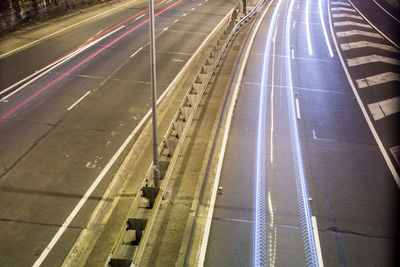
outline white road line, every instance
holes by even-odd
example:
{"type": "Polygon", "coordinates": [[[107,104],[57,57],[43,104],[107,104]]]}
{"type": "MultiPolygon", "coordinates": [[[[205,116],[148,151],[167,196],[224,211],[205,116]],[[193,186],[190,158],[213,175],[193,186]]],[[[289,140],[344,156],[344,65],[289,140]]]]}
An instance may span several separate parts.
{"type": "Polygon", "coordinates": [[[337,2],[331,2],[331,4],[337,6],[338,5],[347,6],[351,6],[349,3],[345,2],[335,1],[337,2]]]}
{"type": "Polygon", "coordinates": [[[322,6],[322,2],[323,1],[319,0],[319,10],[321,23],[324,35],[325,40],[329,53],[330,57],[334,57],[333,51],[329,40],[326,28],[325,22],[323,16],[322,6]]]}
{"type": "Polygon", "coordinates": [[[202,6],[202,3],[199,3],[198,6],[202,6]]]}
{"type": "Polygon", "coordinates": [[[298,98],[296,96],[295,100],[296,110],[296,116],[299,121],[301,118],[300,111],[300,107],[298,98]]]}
{"type": "Polygon", "coordinates": [[[29,80],[29,81],[18,88],[11,93],[3,97],[0,101],[7,99],[18,92],[38,79],[42,77],[47,74],[54,69],[55,69],[75,56],[98,43],[111,35],[116,32],[125,27],[126,26],[122,26],[110,32],[98,39],[84,46],[63,58],[44,68],[39,72],[37,72],[12,85],[0,92],[1,94],[5,93],[13,88],[18,85],[27,80],[29,80]],[[30,80],[27,78],[31,78],[34,77],[34,78],[30,80]]]}
{"type": "Polygon", "coordinates": [[[381,101],[374,103],[368,104],[368,107],[375,121],[379,120],[386,117],[396,113],[400,112],[400,97],[396,97],[392,98],[381,101]]]}
{"type": "Polygon", "coordinates": [[[344,13],[341,13],[337,14],[332,14],[332,17],[335,18],[350,18],[354,19],[363,20],[363,18],[361,16],[357,15],[348,14],[344,13]]]}
{"type": "Polygon", "coordinates": [[[392,46],[388,45],[385,45],[373,42],[365,41],[357,41],[359,42],[344,43],[340,45],[342,50],[346,50],[345,51],[353,49],[368,48],[377,48],[379,49],[397,53],[400,53],[400,51],[396,48],[392,46]]]}
{"type": "Polygon", "coordinates": [[[309,1],[311,0],[306,0],[306,8],[305,12],[306,22],[306,34],[307,42],[308,52],[310,56],[313,54],[312,46],[311,41],[310,31],[309,14],[309,1]]]}
{"type": "Polygon", "coordinates": [[[397,44],[381,31],[372,23],[371,22],[368,18],[363,15],[352,2],[351,0],[348,0],[353,7],[363,18],[365,20],[377,31],[385,38],[394,46],[398,49],[400,50],[400,48],[397,44]]]}
{"type": "MultiPolygon", "coordinates": [[[[398,187],[400,188],[400,179],[399,175],[392,162],[375,128],[374,127],[365,107],[357,90],[353,82],[346,65],[342,55],[338,47],[338,44],[336,38],[333,38],[334,43],[336,48],[338,52],[338,55],[347,78],[350,85],[366,121],[383,156],[390,171],[398,187]]],[[[330,16],[329,17],[330,21],[331,36],[334,36],[334,32],[332,22],[330,16]]],[[[331,10],[328,8],[329,15],[331,10]]],[[[328,0],[328,6],[331,4],[328,0]]]]}
{"type": "Polygon", "coordinates": [[[168,30],[168,27],[166,27],[162,30],[164,31],[168,30]]]}
{"type": "Polygon", "coordinates": [[[293,24],[293,29],[295,29],[296,25],[296,21],[294,21],[293,24]]]}
{"type": "Polygon", "coordinates": [[[183,16],[183,17],[187,15],[185,12],[182,16],[183,16]]]}
{"type": "Polygon", "coordinates": [[[176,23],[180,20],[177,19],[173,22],[176,23]]]}
{"type": "Polygon", "coordinates": [[[331,8],[331,11],[343,11],[356,12],[353,8],[339,7],[334,7],[336,8],[331,8]]]}
{"type": "Polygon", "coordinates": [[[52,36],[57,34],[74,27],[88,21],[112,11],[119,8],[129,4],[131,4],[137,0],[133,0],[115,7],[91,17],[79,22],[62,29],[52,33],[37,40],[31,42],[15,49],[13,50],[0,55],[0,58],[4,57],[10,54],[36,43],[48,38],[52,36]]]}
{"type": "Polygon", "coordinates": [[[141,15],[134,20],[135,21],[136,21],[144,17],[146,14],[143,14],[141,15]]]}
{"type": "Polygon", "coordinates": [[[382,62],[391,64],[396,65],[400,65],[400,60],[394,58],[381,56],[377,55],[367,55],[369,56],[364,56],[355,58],[347,59],[347,63],[350,67],[355,66],[371,63],[382,62]]]}
{"type": "Polygon", "coordinates": [[[367,28],[372,29],[372,28],[369,24],[356,22],[352,21],[342,21],[338,22],[334,22],[334,26],[336,27],[343,26],[355,26],[367,28]]]}
{"type": "Polygon", "coordinates": [[[295,57],[294,56],[294,50],[292,47],[291,51],[291,55],[292,61],[295,57]]]}
{"type": "Polygon", "coordinates": [[[133,57],[143,49],[143,46],[141,47],[134,52],[130,57],[131,59],[133,57]]]}
{"type": "Polygon", "coordinates": [[[71,110],[80,102],[88,95],[92,92],[90,91],[89,91],[79,99],[66,110],[70,111],[71,110]]]}
{"type": "Polygon", "coordinates": [[[312,216],[312,224],[314,233],[316,249],[317,252],[318,262],[319,267],[323,267],[324,266],[323,262],[321,246],[320,245],[320,241],[318,232],[318,228],[316,218],[315,216],[312,216]]]}
{"type": "Polygon", "coordinates": [[[191,8],[191,11],[195,10],[195,8],[191,8]]]}
{"type": "Polygon", "coordinates": [[[400,21],[389,12],[385,9],[378,3],[374,0],[372,1],[377,5],[387,14],[393,19],[399,23],[400,23],[400,21]]]}
{"type": "Polygon", "coordinates": [[[350,31],[346,31],[336,32],[337,37],[341,38],[342,37],[346,37],[350,36],[359,35],[371,37],[381,39],[383,39],[383,37],[379,34],[376,33],[359,30],[348,30],[350,31]]]}
{"type": "Polygon", "coordinates": [[[387,72],[383,73],[359,79],[356,80],[357,86],[360,88],[365,88],[371,86],[373,86],[390,82],[395,81],[400,81],[400,74],[391,72],[387,72]]]}

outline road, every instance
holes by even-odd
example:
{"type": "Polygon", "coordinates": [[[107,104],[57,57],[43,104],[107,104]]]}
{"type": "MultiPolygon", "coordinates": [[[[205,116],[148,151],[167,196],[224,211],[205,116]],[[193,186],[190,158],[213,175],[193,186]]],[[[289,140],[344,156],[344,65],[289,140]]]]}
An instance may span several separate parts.
{"type": "MultiPolygon", "coordinates": [[[[384,12],[371,1],[344,1],[276,0],[268,2],[269,8],[261,10],[258,15],[260,26],[255,36],[245,68],[228,138],[219,182],[220,192],[216,200],[205,259],[206,266],[398,266],[399,230],[399,163],[398,159],[399,103],[399,76],[398,22],[384,12]],[[370,15],[372,25],[365,21],[370,15]],[[382,34],[394,40],[387,40],[382,34]]],[[[386,6],[386,1],[377,1],[386,6]]]]}
{"type": "MultiPolygon", "coordinates": [[[[124,2],[105,16],[99,7],[98,16],[83,21],[78,14],[67,28],[58,33],[49,26],[49,36],[10,53],[2,50],[0,58],[0,137],[0,241],[0,266],[60,266],[81,231],[85,227],[90,215],[121,162],[135,138],[122,147],[124,142],[149,110],[151,101],[148,35],[149,36],[147,3],[143,1],[124,2]]],[[[161,95],[206,37],[232,8],[235,2],[227,0],[163,0],[156,3],[157,94],[161,95]]]]}

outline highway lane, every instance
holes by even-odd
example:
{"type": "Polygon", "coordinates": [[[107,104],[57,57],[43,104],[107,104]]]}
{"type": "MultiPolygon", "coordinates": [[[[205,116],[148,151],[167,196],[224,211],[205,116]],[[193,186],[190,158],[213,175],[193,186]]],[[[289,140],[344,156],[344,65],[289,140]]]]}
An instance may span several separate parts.
{"type": "MultiPolygon", "coordinates": [[[[61,264],[79,233],[85,226],[91,212],[107,186],[126,150],[114,166],[112,166],[75,217],[71,217],[70,224],[65,226],[66,219],[96,178],[109,167],[107,163],[150,108],[148,28],[146,23],[119,41],[107,46],[117,38],[145,21],[145,17],[126,26],[52,71],[1,103],[0,136],[2,172],[0,182],[1,241],[0,252],[1,265],[24,266],[31,265],[42,255],[43,266],[57,266],[61,264]],[[66,228],[53,247],[50,242],[63,223],[66,228]],[[30,100],[6,117],[3,116],[27,99],[30,100]],[[84,60],[104,48],[102,52],[81,65],[84,60]],[[38,94],[33,94],[53,82],[52,86],[38,94]],[[49,254],[44,256],[43,251],[46,246],[50,246],[49,254]],[[86,97],[77,103],[84,96],[86,97]]],[[[182,1],[158,16],[156,21],[158,72],[158,93],[162,93],[201,43],[232,7],[234,3],[230,1],[208,0],[210,1],[182,1]]],[[[156,10],[160,11],[178,1],[167,1],[156,10]]],[[[59,50],[64,52],[75,44],[59,50]]],[[[42,46],[44,51],[48,50],[49,44],[42,46]]],[[[95,30],[90,30],[90,35],[99,29],[94,25],[95,30]]],[[[33,51],[29,49],[11,55],[33,51]]],[[[76,31],[78,37],[83,29],[76,31]]],[[[39,66],[32,66],[26,72],[39,66]]],[[[10,80],[6,84],[14,82],[10,80]]]]}
{"type": "MultiPolygon", "coordinates": [[[[274,1],[263,21],[253,44],[244,74],[227,145],[219,185],[223,187],[223,194],[217,195],[204,266],[315,266],[319,265],[332,266],[397,266],[397,253],[399,245],[399,187],[356,99],[337,53],[330,31],[327,1],[274,1]],[[302,165],[306,182],[306,194],[299,193],[302,165]],[[304,216],[304,202],[310,205],[311,216],[304,216]],[[304,226],[306,220],[312,224],[311,235],[304,226]],[[301,145],[300,150],[296,148],[296,138],[301,145]],[[257,232],[257,223],[262,230],[257,232]],[[323,23],[328,34],[324,34],[323,23]],[[307,26],[307,5],[309,26],[307,26]],[[319,3],[323,12],[321,17],[319,3]],[[307,29],[310,37],[307,41],[307,29]],[[275,18],[274,13],[279,6],[275,18]]],[[[390,134],[393,129],[387,127],[377,129],[379,136],[390,134]]]]}

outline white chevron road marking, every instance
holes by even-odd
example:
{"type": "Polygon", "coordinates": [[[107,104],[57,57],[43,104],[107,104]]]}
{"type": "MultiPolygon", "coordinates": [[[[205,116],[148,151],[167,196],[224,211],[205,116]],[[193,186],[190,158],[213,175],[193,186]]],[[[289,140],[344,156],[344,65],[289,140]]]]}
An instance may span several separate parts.
{"type": "Polygon", "coordinates": [[[356,80],[356,82],[359,88],[365,88],[369,86],[373,86],[377,85],[394,81],[400,81],[400,74],[391,72],[387,72],[385,73],[379,74],[356,80]]]}
{"type": "Polygon", "coordinates": [[[379,120],[386,117],[399,112],[400,110],[400,97],[396,97],[373,103],[368,105],[368,107],[375,121],[379,120]]]}
{"type": "Polygon", "coordinates": [[[338,22],[335,22],[333,23],[335,27],[342,26],[355,26],[367,28],[372,29],[372,28],[369,24],[356,22],[352,21],[342,21],[338,22]]]}
{"type": "Polygon", "coordinates": [[[365,48],[377,48],[379,49],[397,53],[400,53],[400,51],[394,47],[389,45],[385,45],[373,42],[367,41],[357,41],[359,42],[344,43],[340,45],[342,50],[347,50],[365,48]]]}
{"type": "Polygon", "coordinates": [[[337,37],[345,37],[357,35],[361,35],[376,38],[383,39],[383,37],[379,34],[371,32],[364,31],[358,30],[352,30],[348,31],[336,32],[337,37]]]}
{"type": "Polygon", "coordinates": [[[396,65],[400,65],[400,60],[398,60],[394,58],[387,57],[376,55],[367,55],[369,56],[364,56],[355,58],[347,59],[347,63],[350,67],[355,66],[371,63],[382,62],[391,64],[396,65]]]}
{"type": "Polygon", "coordinates": [[[361,17],[362,16],[350,14],[344,13],[341,13],[337,14],[332,14],[332,17],[335,18],[348,18],[362,20],[364,19],[361,17]]]}

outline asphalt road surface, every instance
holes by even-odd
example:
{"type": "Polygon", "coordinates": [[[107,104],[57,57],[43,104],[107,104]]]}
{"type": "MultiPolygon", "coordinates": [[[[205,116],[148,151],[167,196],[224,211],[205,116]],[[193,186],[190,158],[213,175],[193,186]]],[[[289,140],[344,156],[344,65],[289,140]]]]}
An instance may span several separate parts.
{"type": "Polygon", "coordinates": [[[261,23],[250,52],[234,113],[220,178],[219,186],[223,188],[222,194],[217,195],[204,266],[398,266],[399,232],[399,163],[395,153],[400,141],[398,137],[399,75],[398,24],[371,1],[358,1],[356,6],[365,15],[364,19],[349,1],[314,1],[274,0],[263,18],[259,12],[261,23]],[[394,40],[387,40],[379,31],[394,40]],[[366,21],[371,15],[371,22],[375,27],[366,21]],[[380,21],[389,21],[384,26],[380,21]]]}
{"type": "MultiPolygon", "coordinates": [[[[149,35],[147,1],[125,3],[106,16],[102,15],[91,20],[75,21],[76,25],[33,44],[8,54],[4,50],[0,56],[0,222],[0,266],[60,266],[80,232],[85,227],[91,213],[127,151],[123,151],[113,165],[109,163],[121,145],[149,110],[151,101],[149,54],[149,35]]],[[[156,2],[156,16],[157,84],[159,96],[163,92],[206,37],[232,8],[236,1],[222,0],[165,0],[156,2]]]]}

